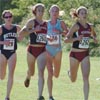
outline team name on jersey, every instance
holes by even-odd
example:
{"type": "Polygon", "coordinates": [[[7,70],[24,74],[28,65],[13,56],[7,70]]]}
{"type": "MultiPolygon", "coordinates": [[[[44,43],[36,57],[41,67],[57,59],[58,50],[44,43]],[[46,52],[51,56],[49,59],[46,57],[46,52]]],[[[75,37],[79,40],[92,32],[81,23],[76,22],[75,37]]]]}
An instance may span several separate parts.
{"type": "Polygon", "coordinates": [[[91,32],[89,31],[81,31],[81,34],[91,34],[91,32]]]}
{"type": "Polygon", "coordinates": [[[4,38],[13,37],[17,37],[17,34],[15,33],[6,33],[8,34],[4,34],[4,38]]]}

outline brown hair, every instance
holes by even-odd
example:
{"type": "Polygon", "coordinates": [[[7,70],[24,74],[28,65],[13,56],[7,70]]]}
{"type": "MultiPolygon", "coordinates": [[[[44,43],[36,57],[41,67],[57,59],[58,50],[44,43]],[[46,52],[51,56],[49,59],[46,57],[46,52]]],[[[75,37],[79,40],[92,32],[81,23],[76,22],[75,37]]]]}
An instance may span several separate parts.
{"type": "Polygon", "coordinates": [[[80,10],[84,9],[88,14],[87,8],[83,6],[81,6],[77,9],[72,8],[70,12],[71,17],[74,18],[78,17],[78,15],[80,11],[80,10]]]}
{"type": "Polygon", "coordinates": [[[44,4],[40,3],[37,4],[32,7],[32,12],[35,16],[36,14],[36,9],[40,6],[44,9],[45,8],[44,4]]]}
{"type": "Polygon", "coordinates": [[[10,13],[11,15],[12,16],[13,16],[12,12],[9,10],[4,10],[2,13],[2,18],[4,18],[6,13],[10,13]]]}

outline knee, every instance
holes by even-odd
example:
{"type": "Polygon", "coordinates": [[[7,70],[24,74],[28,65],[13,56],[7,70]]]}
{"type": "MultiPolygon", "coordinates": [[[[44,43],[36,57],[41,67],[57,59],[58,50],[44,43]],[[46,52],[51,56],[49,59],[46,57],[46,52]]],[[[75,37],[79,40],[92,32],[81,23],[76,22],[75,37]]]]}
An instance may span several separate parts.
{"type": "Polygon", "coordinates": [[[71,82],[75,82],[77,78],[77,73],[73,73],[70,71],[68,71],[68,75],[71,81],[71,82]]]}
{"type": "Polygon", "coordinates": [[[53,73],[52,72],[48,72],[48,79],[52,79],[53,75],[53,73]]]}
{"type": "Polygon", "coordinates": [[[89,80],[89,76],[88,75],[84,75],[83,77],[83,81],[88,81],[89,80]]]}
{"type": "Polygon", "coordinates": [[[70,78],[71,82],[75,82],[77,77],[75,76],[70,76],[70,78]]]}
{"type": "Polygon", "coordinates": [[[76,80],[77,79],[71,78],[71,82],[73,82],[73,84],[76,80]]]}
{"type": "Polygon", "coordinates": [[[53,76],[53,70],[51,66],[46,67],[48,68],[48,78],[52,78],[53,76]]]}
{"type": "Polygon", "coordinates": [[[38,73],[39,77],[43,78],[44,76],[44,70],[40,70],[38,73]]]}
{"type": "Polygon", "coordinates": [[[34,76],[34,73],[30,73],[31,76],[34,76]]]}
{"type": "Polygon", "coordinates": [[[55,78],[58,78],[59,76],[59,74],[55,73],[54,74],[55,78]]]}
{"type": "Polygon", "coordinates": [[[5,78],[5,76],[0,76],[0,80],[4,80],[5,78]]]}
{"type": "Polygon", "coordinates": [[[28,70],[27,73],[28,75],[33,76],[34,76],[34,70],[33,72],[28,70]]]}
{"type": "Polygon", "coordinates": [[[0,80],[4,80],[6,75],[6,73],[0,73],[0,80]]]}

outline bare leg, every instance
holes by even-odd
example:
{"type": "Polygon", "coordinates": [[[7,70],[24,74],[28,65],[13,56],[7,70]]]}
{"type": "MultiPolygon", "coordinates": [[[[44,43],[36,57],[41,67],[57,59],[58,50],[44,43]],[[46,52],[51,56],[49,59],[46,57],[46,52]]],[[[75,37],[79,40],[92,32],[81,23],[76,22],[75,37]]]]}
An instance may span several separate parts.
{"type": "Polygon", "coordinates": [[[75,82],[77,77],[77,73],[79,66],[79,61],[76,59],[72,57],[70,57],[70,78],[72,82],[75,82]]]}
{"type": "Polygon", "coordinates": [[[81,64],[82,73],[83,77],[84,87],[83,85],[84,93],[84,100],[88,100],[89,90],[89,81],[90,67],[90,63],[89,56],[85,58],[84,58],[81,64]]]}
{"type": "Polygon", "coordinates": [[[5,77],[6,73],[7,61],[7,60],[4,55],[0,54],[0,78],[2,81],[5,77]]]}
{"type": "Polygon", "coordinates": [[[60,70],[61,66],[62,52],[61,50],[54,58],[54,70],[53,74],[56,78],[59,77],[60,70]]]}
{"type": "Polygon", "coordinates": [[[39,97],[42,96],[43,89],[44,85],[44,72],[46,64],[46,52],[42,53],[42,54],[38,56],[37,60],[38,70],[38,87],[39,97]]]}
{"type": "Polygon", "coordinates": [[[8,71],[9,69],[8,78],[7,87],[7,91],[6,98],[9,98],[10,96],[11,90],[13,85],[14,75],[15,68],[16,64],[16,53],[15,53],[9,58],[8,63],[8,68],[9,66],[8,71]]]}
{"type": "Polygon", "coordinates": [[[28,52],[27,53],[27,57],[28,69],[26,78],[24,82],[25,87],[29,87],[31,76],[33,76],[35,71],[35,57],[31,54],[28,52]]]}
{"type": "Polygon", "coordinates": [[[33,55],[28,52],[27,53],[27,61],[28,65],[27,78],[29,78],[30,79],[32,75],[33,77],[35,70],[35,57],[33,55]]]}
{"type": "Polygon", "coordinates": [[[51,57],[47,52],[47,63],[48,75],[47,83],[48,87],[49,97],[52,96],[53,81],[52,79],[53,77],[53,64],[52,66],[53,57],[51,57]]]}

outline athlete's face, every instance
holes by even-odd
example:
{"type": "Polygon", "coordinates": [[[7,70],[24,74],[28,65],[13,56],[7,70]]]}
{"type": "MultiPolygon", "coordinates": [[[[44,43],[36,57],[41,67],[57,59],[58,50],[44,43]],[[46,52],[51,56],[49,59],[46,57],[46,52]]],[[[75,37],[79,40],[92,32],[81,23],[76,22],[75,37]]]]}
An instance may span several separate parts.
{"type": "Polygon", "coordinates": [[[58,18],[59,16],[59,9],[56,7],[52,7],[54,8],[51,8],[50,12],[50,16],[53,18],[58,18]]]}
{"type": "Polygon", "coordinates": [[[87,17],[87,11],[85,9],[81,9],[79,12],[78,17],[81,19],[86,19],[87,17]]]}
{"type": "Polygon", "coordinates": [[[41,6],[40,6],[36,8],[36,16],[42,17],[44,13],[44,8],[41,6]]]}
{"type": "Polygon", "coordinates": [[[5,13],[5,14],[3,18],[5,22],[13,23],[12,22],[13,18],[11,17],[13,17],[11,13],[5,13]]]}

